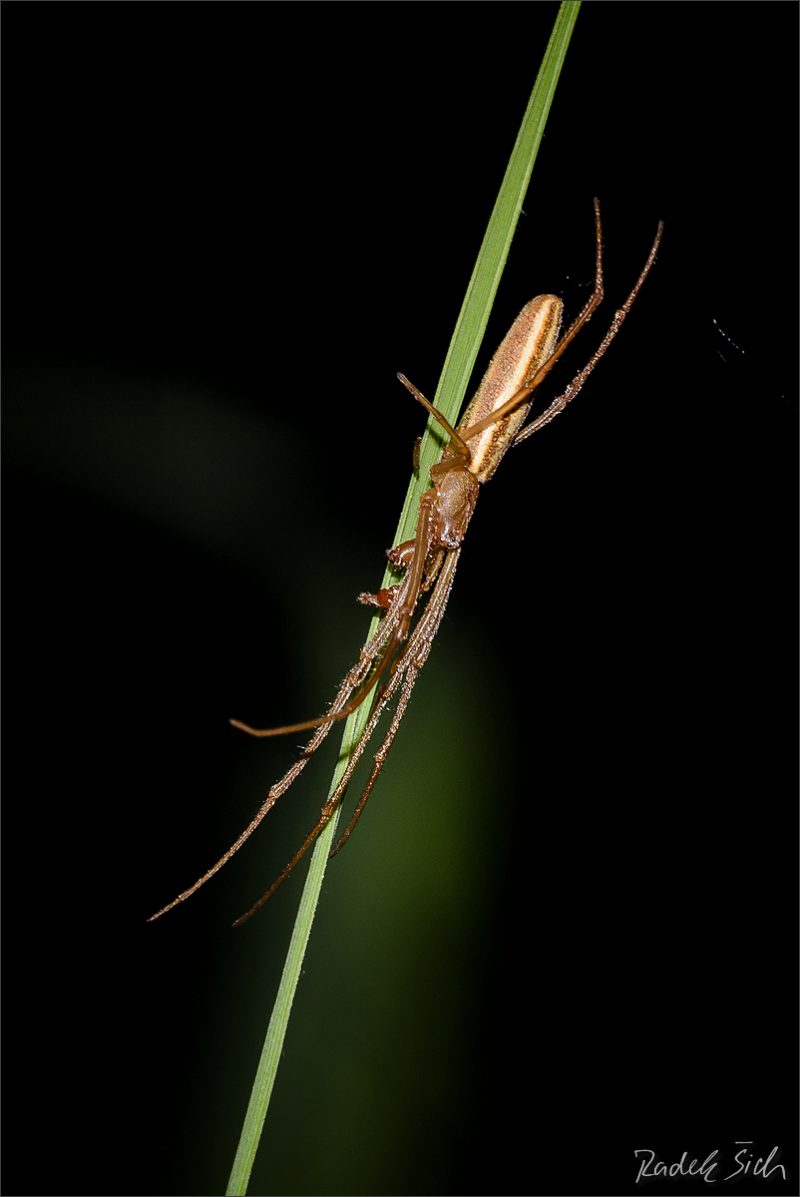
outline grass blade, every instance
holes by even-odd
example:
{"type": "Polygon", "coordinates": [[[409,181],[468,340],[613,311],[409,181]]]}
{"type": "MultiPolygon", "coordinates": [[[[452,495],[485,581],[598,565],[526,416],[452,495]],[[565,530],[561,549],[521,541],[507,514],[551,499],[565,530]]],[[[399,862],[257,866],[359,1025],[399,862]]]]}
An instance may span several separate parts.
{"type": "MultiPolygon", "coordinates": [[[[492,212],[454,332],[434,401],[452,424],[456,423],[512,240],[565,55],[580,6],[579,0],[565,0],[560,9],[492,212]]],[[[295,993],[338,820],[338,811],[319,837],[313,853],[226,1192],[230,1197],[246,1193],[272,1092],[295,993]]],[[[393,544],[412,537],[420,495],[428,487],[429,470],[441,451],[442,441],[437,425],[431,419],[422,440],[418,473],[411,479],[393,544]]],[[[341,755],[331,782],[330,794],[335,789],[368,718],[372,699],[371,695],[345,724],[341,755]]],[[[379,616],[371,624],[368,636],[373,636],[379,616]]],[[[388,568],[382,586],[393,580],[388,568]]]]}

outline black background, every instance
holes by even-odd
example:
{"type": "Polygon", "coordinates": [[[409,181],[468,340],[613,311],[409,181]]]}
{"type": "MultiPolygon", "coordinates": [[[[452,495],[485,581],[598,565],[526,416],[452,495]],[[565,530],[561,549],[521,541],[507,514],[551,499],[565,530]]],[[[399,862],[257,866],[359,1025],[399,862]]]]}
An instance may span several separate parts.
{"type": "MultiPolygon", "coordinates": [[[[557,7],[550,4],[4,4],[5,1191],[11,1193],[222,1193],[302,883],[299,876],[245,929],[229,927],[280,869],[318,808],[333,758],[318,762],[252,845],[191,903],[152,927],[143,920],[203,870],[236,835],[295,749],[236,737],[229,715],[269,725],[321,711],[360,645],[367,619],[352,598],[378,581],[404,492],[421,415],[392,377],[399,368],[430,394],[557,7]]],[[[660,217],[667,227],[660,259],[620,337],[568,414],[508,458],[478,504],[445,623],[386,772],[353,843],[328,873],[251,1193],[634,1193],[638,1148],[670,1161],[721,1151],[718,1192],[796,1191],[796,5],[587,3],[581,11],[480,363],[531,294],[555,290],[574,314],[592,287],[592,196],[604,204],[608,302],[559,373],[583,363],[640,268],[660,217]],[[733,1168],[734,1140],[752,1140],[756,1157],[778,1145],[791,1179],[720,1181],[733,1168]]],[[[699,1194],[710,1186],[674,1178],[649,1190],[699,1194]]]]}

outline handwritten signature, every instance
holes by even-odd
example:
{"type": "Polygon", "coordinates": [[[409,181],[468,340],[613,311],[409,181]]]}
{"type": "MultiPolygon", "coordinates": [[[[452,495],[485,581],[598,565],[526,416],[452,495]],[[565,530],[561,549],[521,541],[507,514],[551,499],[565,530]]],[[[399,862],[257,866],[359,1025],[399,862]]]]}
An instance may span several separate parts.
{"type": "Polygon", "coordinates": [[[781,1149],[775,1145],[766,1157],[757,1155],[752,1149],[754,1142],[750,1140],[735,1140],[733,1145],[738,1148],[733,1158],[735,1167],[725,1175],[719,1175],[725,1165],[719,1148],[715,1148],[701,1161],[699,1157],[690,1158],[690,1152],[684,1151],[678,1160],[669,1163],[658,1157],[657,1152],[649,1148],[635,1149],[634,1154],[638,1161],[637,1184],[645,1180],[692,1176],[701,1176],[705,1182],[711,1184],[744,1176],[758,1177],[766,1180],[776,1173],[781,1174],[777,1179],[787,1180],[786,1168],[777,1161],[781,1149]]]}

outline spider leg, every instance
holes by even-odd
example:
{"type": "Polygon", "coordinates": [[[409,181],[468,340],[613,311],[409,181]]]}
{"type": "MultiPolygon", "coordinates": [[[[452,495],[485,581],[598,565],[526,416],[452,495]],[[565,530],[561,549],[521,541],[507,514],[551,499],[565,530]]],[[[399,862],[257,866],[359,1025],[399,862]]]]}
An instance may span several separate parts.
{"type": "Polygon", "coordinates": [[[359,707],[391,664],[395,644],[394,636],[378,665],[370,676],[351,699],[336,710],[331,709],[323,716],[293,724],[273,728],[257,729],[239,720],[229,720],[232,726],[256,738],[273,737],[333,724],[347,717],[359,707]]]}
{"type": "MultiPolygon", "coordinates": [[[[396,584],[380,590],[375,594],[366,592],[359,594],[358,601],[363,604],[385,609],[389,609],[395,600],[400,585],[396,584]]],[[[399,569],[405,570],[413,558],[415,540],[408,540],[387,551],[387,556],[391,563],[399,569]]],[[[444,550],[440,549],[435,554],[432,562],[425,571],[425,576],[421,586],[421,593],[427,592],[433,584],[439,571],[444,555],[444,550]]]]}
{"type": "Polygon", "coordinates": [[[349,839],[365,807],[384,764],[405,713],[420,667],[412,666],[406,673],[400,696],[385,737],[374,759],[374,764],[368,781],[364,788],[346,829],[329,855],[329,859],[333,859],[342,849],[349,839]]]}
{"type": "Polygon", "coordinates": [[[154,921],[189,898],[223,867],[251,836],[280,797],[290,788],[329,733],[337,713],[346,703],[354,688],[362,684],[373,661],[391,635],[395,621],[388,615],[363,650],[358,662],[344,680],[331,706],[330,712],[334,718],[319,724],[300,757],[293,764],[280,780],[272,785],[265,800],[251,821],[218,861],[190,886],[169,903],[148,918],[148,922],[154,921]]]}
{"type": "Polygon", "coordinates": [[[421,620],[418,628],[419,636],[409,646],[407,655],[408,661],[404,666],[405,678],[400,696],[384,740],[374,758],[373,769],[345,831],[330,854],[331,859],[341,851],[350,837],[362,813],[376,781],[383,767],[405,713],[415,682],[428,657],[448,600],[460,548],[450,553],[426,609],[426,618],[430,610],[434,616],[424,627],[421,620]]]}
{"type": "Polygon", "coordinates": [[[596,197],[594,201],[595,223],[595,279],[593,292],[581,311],[558,342],[550,356],[526,383],[493,413],[462,431],[465,440],[469,440],[492,424],[506,417],[528,399],[539,386],[582,328],[589,320],[604,298],[602,246],[602,230],[599,201],[596,197]]]}
{"type": "Polygon", "coordinates": [[[411,642],[397,662],[397,666],[379,694],[368,721],[351,753],[346,769],[336,788],[323,806],[319,817],[295,854],[266,892],[248,911],[237,919],[233,925],[238,926],[245,922],[269,900],[294,869],[330,820],[343,799],[346,789],[381,716],[385,705],[389,702],[401,681],[405,670],[404,658],[411,649],[411,642]]]}
{"type": "MultiPolygon", "coordinates": [[[[280,781],[271,788],[265,801],[249,824],[219,860],[191,886],[149,918],[152,922],[186,900],[219,871],[249,838],[281,795],[289,788],[328,733],[333,724],[356,710],[384,674],[389,670],[389,682],[381,692],[378,715],[394,689],[392,676],[398,663],[395,652],[406,639],[425,575],[425,564],[438,533],[434,491],[427,491],[421,497],[414,551],[394,603],[373,637],[362,652],[358,663],[345,679],[328,713],[321,718],[276,729],[255,730],[237,722],[233,724],[258,736],[278,734],[311,728],[317,729],[305,751],[280,781]],[[383,650],[383,656],[370,676],[366,676],[375,658],[383,650]]],[[[332,807],[333,796],[323,809],[322,815],[297,855],[281,876],[278,883],[289,873],[330,818],[344,792],[341,783],[336,792],[339,796],[332,807]]],[[[359,757],[366,743],[362,736],[357,747],[359,757]]],[[[353,774],[348,765],[347,779],[353,774]]],[[[371,719],[367,726],[375,729],[371,719]]]]}
{"type": "Polygon", "coordinates": [[[622,307],[616,311],[611,324],[602,341],[593,355],[561,395],[557,396],[544,411],[518,433],[512,444],[517,445],[532,435],[554,419],[579,392],[597,363],[603,356],[619,330],[654,263],[663,233],[663,222],[659,222],[655,238],[643,268],[632,290],[622,307]]]}
{"type": "Polygon", "coordinates": [[[396,591],[392,587],[374,596],[363,594],[358,600],[380,606],[388,606],[388,612],[373,640],[362,653],[360,666],[366,658],[370,664],[382,647],[386,645],[381,659],[371,676],[361,676],[355,695],[347,701],[340,704],[335,702],[326,714],[318,718],[273,728],[258,729],[238,720],[230,720],[231,725],[257,738],[283,735],[331,724],[345,718],[358,708],[389,667],[397,647],[407,636],[409,623],[415,609],[421,588],[425,562],[434,536],[433,492],[427,491],[421,497],[416,539],[397,547],[407,550],[399,564],[406,566],[406,572],[396,591]],[[379,642],[374,651],[370,651],[375,642],[379,642]]]}
{"type": "MultiPolygon", "coordinates": [[[[385,685],[351,755],[344,773],[337,786],[324,805],[316,822],[291,860],[262,897],[243,915],[235,921],[234,926],[239,926],[265,905],[294,869],[330,820],[341,803],[357,766],[371,738],[387,704],[393,697],[408,669],[415,671],[410,687],[406,682],[400,701],[404,710],[417,675],[427,657],[447,603],[460,550],[449,552],[440,573],[435,589],[422,616],[397,662],[397,667],[385,685]]],[[[391,745],[402,715],[395,712],[390,730],[391,738],[382,745],[383,759],[391,745]]],[[[378,768],[368,782],[366,797],[362,796],[359,805],[359,816],[379,772],[378,768]]],[[[349,836],[358,817],[352,819],[343,839],[330,855],[335,855],[349,836]]]]}
{"type": "Polygon", "coordinates": [[[443,414],[420,392],[416,386],[407,379],[405,375],[398,372],[397,378],[418,401],[439,423],[449,437],[452,445],[465,460],[468,464],[472,453],[465,441],[447,420],[443,414]]]}

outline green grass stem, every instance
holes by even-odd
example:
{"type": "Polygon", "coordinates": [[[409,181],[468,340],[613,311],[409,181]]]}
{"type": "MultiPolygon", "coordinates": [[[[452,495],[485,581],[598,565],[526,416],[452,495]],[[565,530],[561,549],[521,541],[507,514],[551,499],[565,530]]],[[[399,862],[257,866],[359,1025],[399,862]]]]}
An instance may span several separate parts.
{"type": "MultiPolygon", "coordinates": [[[[451,423],[455,425],[482,340],[516,226],[581,0],[565,0],[560,8],[484,237],[451,341],[434,402],[451,423]]],[[[226,1192],[229,1197],[246,1193],[279,1064],[293,1001],[338,821],[338,810],[316,842],[301,899],[226,1192]]],[[[431,418],[421,444],[419,470],[410,482],[393,544],[413,537],[419,498],[429,484],[429,469],[441,453],[442,439],[436,423],[431,418]]],[[[333,775],[329,794],[335,789],[368,718],[372,702],[372,694],[346,721],[340,757],[333,775]]],[[[393,579],[388,568],[382,585],[389,585],[393,579]]],[[[374,634],[379,616],[370,625],[368,638],[374,634]]]]}

